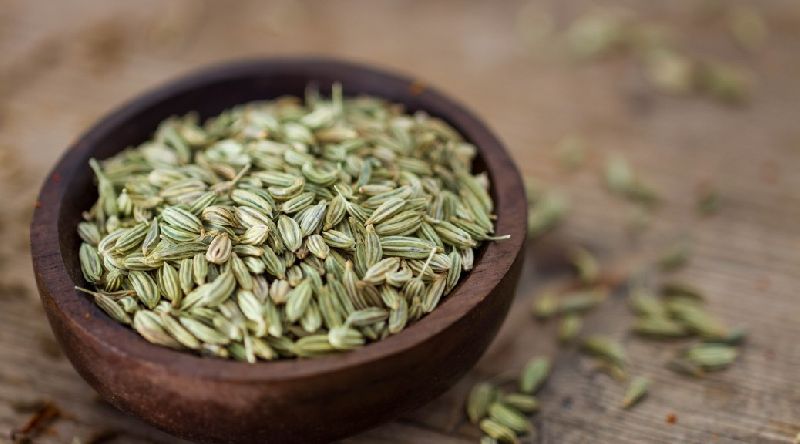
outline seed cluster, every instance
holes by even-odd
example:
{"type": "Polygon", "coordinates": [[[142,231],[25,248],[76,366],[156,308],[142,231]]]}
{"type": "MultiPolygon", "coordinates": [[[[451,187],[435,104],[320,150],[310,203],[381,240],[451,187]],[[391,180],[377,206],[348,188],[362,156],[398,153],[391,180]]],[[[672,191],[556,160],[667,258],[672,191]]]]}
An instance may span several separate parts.
{"type": "Polygon", "coordinates": [[[518,443],[518,436],[526,436],[535,432],[528,416],[538,412],[540,404],[534,395],[546,381],[551,369],[550,360],[544,357],[536,357],[529,360],[520,374],[517,383],[516,392],[508,392],[504,390],[500,381],[486,382],[481,382],[473,386],[465,402],[465,408],[469,421],[477,425],[483,433],[480,444],[495,444],[499,442],[518,443]]]}
{"type": "MultiPolygon", "coordinates": [[[[563,349],[575,348],[593,362],[593,371],[602,371],[618,381],[629,381],[619,404],[620,409],[631,409],[648,396],[653,381],[647,375],[629,375],[627,352],[622,343],[607,335],[584,332],[583,318],[608,300],[610,293],[626,291],[630,309],[637,316],[628,329],[635,336],[654,341],[692,339],[696,341],[681,348],[665,363],[667,368],[683,375],[699,378],[728,367],[738,359],[746,333],[742,328],[731,328],[706,310],[704,296],[696,287],[661,276],[661,288],[654,288],[653,282],[658,274],[667,274],[687,266],[691,255],[691,244],[684,238],[667,246],[654,258],[643,257],[615,270],[595,258],[588,249],[576,246],[563,248],[573,271],[569,279],[546,286],[532,301],[532,313],[538,321],[557,320],[557,339],[563,349]]],[[[549,359],[538,357],[530,360],[521,372],[518,393],[502,394],[509,384],[502,375],[476,383],[466,400],[466,416],[482,431],[481,444],[515,443],[536,432],[531,423],[524,422],[525,415],[535,411],[524,407],[536,404],[535,390],[542,385],[550,369],[549,359]]],[[[644,182],[623,156],[617,155],[609,157],[603,172],[607,190],[613,195],[624,199],[646,215],[663,202],[656,191],[644,182]]],[[[546,189],[532,180],[527,180],[529,212],[528,240],[535,240],[557,226],[564,219],[568,204],[561,194],[546,189]]],[[[718,209],[719,198],[712,188],[706,188],[697,205],[698,212],[706,217],[718,209]]],[[[570,150],[577,146],[575,139],[568,140],[570,150]]],[[[630,226],[641,230],[646,226],[630,226]]]]}
{"type": "Polygon", "coordinates": [[[443,121],[420,112],[406,115],[401,107],[372,97],[344,98],[340,86],[334,85],[331,98],[322,98],[314,88],[307,91],[304,102],[292,96],[238,106],[200,124],[195,114],[165,120],[150,140],[102,162],[92,160],[99,197],[77,228],[82,241],[79,260],[85,279],[97,288],[88,292],[99,307],[120,323],[131,325],[145,340],[168,347],[194,350],[200,354],[253,362],[284,357],[309,357],[358,347],[403,330],[406,325],[431,312],[473,266],[475,250],[482,241],[504,238],[494,236],[493,204],[486,175],[470,173],[476,149],[443,121]]]}

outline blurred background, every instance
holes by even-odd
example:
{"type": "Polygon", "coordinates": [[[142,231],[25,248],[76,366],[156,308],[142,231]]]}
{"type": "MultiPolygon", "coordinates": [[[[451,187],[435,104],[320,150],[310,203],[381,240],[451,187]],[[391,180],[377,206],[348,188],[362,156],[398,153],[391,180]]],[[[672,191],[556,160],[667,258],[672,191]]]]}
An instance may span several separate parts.
{"type": "Polygon", "coordinates": [[[791,443],[800,430],[800,385],[795,371],[800,361],[800,304],[796,291],[800,286],[800,125],[800,4],[796,0],[546,1],[200,1],[0,0],[0,257],[0,441],[47,411],[46,425],[36,424],[34,442],[177,442],[171,438],[103,403],[61,355],[40,308],[29,259],[28,226],[39,186],[63,151],[100,116],[141,92],[201,66],[239,58],[287,55],[322,55],[340,57],[398,71],[457,98],[485,120],[505,142],[523,174],[535,182],[538,195],[554,197],[565,210],[556,227],[535,233],[516,303],[500,335],[476,369],[447,394],[426,407],[346,442],[359,443],[474,443],[481,434],[463,418],[462,402],[471,384],[494,375],[516,372],[531,355],[548,354],[556,360],[555,374],[541,394],[542,411],[532,420],[538,432],[522,442],[703,442],[791,443]],[[628,412],[617,407],[625,387],[594,369],[573,350],[556,346],[554,325],[532,322],[529,307],[536,292],[569,271],[562,252],[573,246],[585,247],[611,269],[654,253],[680,238],[692,244],[692,262],[676,276],[704,290],[712,311],[727,322],[745,327],[750,335],[736,366],[699,382],[679,377],[662,367],[675,346],[640,343],[627,337],[625,299],[613,299],[586,319],[584,329],[610,334],[626,342],[633,372],[648,373],[654,381],[650,399],[628,412]],[[656,207],[612,196],[603,181],[609,159],[623,159],[661,203],[656,207]]]}

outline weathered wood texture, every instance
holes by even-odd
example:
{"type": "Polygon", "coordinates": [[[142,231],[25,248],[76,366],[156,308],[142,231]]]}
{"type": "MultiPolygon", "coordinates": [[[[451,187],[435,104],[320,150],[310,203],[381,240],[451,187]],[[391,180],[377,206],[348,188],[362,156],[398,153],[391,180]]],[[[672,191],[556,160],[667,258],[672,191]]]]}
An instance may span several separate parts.
{"type": "MultiPolygon", "coordinates": [[[[4,206],[0,223],[0,437],[24,423],[29,414],[14,410],[15,400],[52,399],[65,413],[37,442],[59,443],[111,429],[121,434],[114,442],[176,442],[171,438],[103,404],[56,350],[36,295],[27,250],[27,223],[39,184],[62,150],[92,121],[123,100],[188,69],[233,57],[317,53],[363,60],[399,70],[432,83],[476,110],[505,140],[523,171],[565,191],[573,206],[568,223],[533,246],[515,308],[489,352],[464,380],[432,404],[392,423],[350,439],[347,443],[457,443],[474,441],[479,434],[462,419],[461,404],[469,385],[485,377],[516,371],[531,354],[551,354],[556,360],[556,374],[541,394],[542,412],[534,418],[540,443],[612,442],[789,443],[800,430],[799,332],[800,200],[800,134],[796,119],[800,97],[800,9],[794,0],[753,2],[763,10],[772,31],[768,46],[752,55],[735,48],[719,20],[690,0],[665,2],[635,1],[598,3],[627,7],[649,19],[675,28],[680,45],[692,53],[750,65],[759,80],[749,107],[727,107],[699,98],[663,97],[643,84],[637,66],[623,56],[581,66],[562,56],[555,38],[536,48],[526,46],[513,28],[520,2],[240,2],[60,2],[3,0],[0,8],[0,200],[4,206]],[[622,299],[615,298],[589,317],[586,329],[620,337],[629,349],[632,372],[650,374],[655,381],[649,399],[628,413],[616,408],[624,388],[597,372],[574,352],[556,349],[552,326],[533,323],[526,312],[533,292],[566,269],[552,254],[567,245],[583,244],[612,264],[650,252],[687,233],[696,245],[691,266],[677,276],[708,291],[711,310],[730,323],[746,327],[751,335],[740,360],[732,368],[700,382],[679,378],[662,368],[676,345],[655,345],[625,336],[625,325],[630,318],[622,299]],[[650,229],[633,238],[623,228],[629,206],[606,195],[597,172],[610,151],[622,151],[666,198],[650,229]],[[583,134],[590,143],[589,163],[582,171],[566,174],[557,167],[552,146],[567,133],[583,134]],[[693,212],[694,190],[702,180],[712,180],[724,195],[720,214],[703,220],[693,212]],[[665,421],[673,413],[677,423],[665,421]]],[[[537,1],[535,8],[552,14],[558,28],[598,2],[537,1]]]]}

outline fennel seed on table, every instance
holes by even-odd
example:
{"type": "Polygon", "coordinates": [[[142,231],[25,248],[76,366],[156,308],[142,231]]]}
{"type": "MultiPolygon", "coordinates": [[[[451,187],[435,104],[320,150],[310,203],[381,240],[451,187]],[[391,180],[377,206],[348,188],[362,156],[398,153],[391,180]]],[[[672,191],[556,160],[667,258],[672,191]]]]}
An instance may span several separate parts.
{"type": "Polygon", "coordinates": [[[161,122],[152,139],[101,162],[92,159],[99,197],[78,226],[81,268],[85,279],[97,288],[87,291],[101,309],[118,322],[132,326],[145,339],[157,345],[250,362],[292,357],[309,357],[356,348],[404,330],[405,326],[432,311],[473,266],[475,250],[483,241],[503,239],[494,235],[494,216],[487,175],[470,172],[476,149],[443,121],[420,112],[406,115],[401,107],[373,97],[343,98],[340,85],[334,85],[330,99],[309,88],[304,101],[292,96],[237,106],[201,124],[193,113],[161,122]]]}

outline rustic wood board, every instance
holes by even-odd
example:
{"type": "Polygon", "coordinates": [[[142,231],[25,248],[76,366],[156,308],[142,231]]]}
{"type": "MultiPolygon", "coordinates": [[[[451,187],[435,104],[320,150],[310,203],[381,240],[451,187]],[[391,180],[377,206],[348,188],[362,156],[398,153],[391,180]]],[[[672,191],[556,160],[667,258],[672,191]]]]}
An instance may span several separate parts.
{"type": "Polygon", "coordinates": [[[727,107],[699,97],[662,97],[643,83],[637,65],[624,56],[580,66],[562,55],[558,36],[528,46],[514,29],[522,2],[288,2],[112,2],[90,1],[59,2],[4,0],[0,11],[0,198],[6,210],[0,214],[0,431],[3,440],[31,414],[19,411],[19,400],[53,400],[65,414],[35,441],[56,444],[110,430],[119,435],[112,442],[172,442],[176,440],[104,404],[59,354],[38,303],[28,257],[27,225],[38,186],[63,150],[91,121],[132,95],[197,66],[238,57],[321,53],[369,62],[414,75],[460,99],[486,119],[507,143],[522,170],[569,195],[572,209],[567,223],[532,246],[515,307],[496,341],[477,367],[449,392],[426,407],[345,442],[352,443],[473,443],[479,435],[461,416],[461,403],[471,383],[500,374],[514,374],[532,354],[554,356],[557,372],[541,393],[542,412],[533,419],[539,433],[528,442],[789,443],[800,430],[799,334],[800,288],[800,175],[800,131],[796,119],[800,97],[800,7],[791,0],[757,2],[772,29],[768,46],[752,55],[736,48],[714,11],[713,1],[619,2],[541,1],[532,10],[553,18],[558,30],[580,13],[600,7],[624,7],[645,18],[674,28],[680,45],[692,54],[740,63],[752,68],[758,81],[748,107],[727,107]],[[751,336],[735,366],[700,382],[677,377],[662,367],[677,345],[653,345],[625,335],[629,315],[619,294],[587,319],[587,329],[623,339],[631,356],[631,372],[649,374],[655,382],[648,400],[629,412],[617,408],[624,386],[597,372],[572,350],[558,350],[553,341],[554,326],[532,322],[527,310],[534,291],[567,271],[558,253],[570,245],[585,245],[609,264],[622,264],[657,251],[670,241],[688,235],[695,246],[691,266],[675,276],[707,291],[711,310],[727,322],[747,328],[751,336]],[[665,201],[647,230],[635,237],[624,228],[630,206],[607,195],[598,176],[607,153],[623,152],[647,180],[660,190],[665,201]],[[568,133],[582,134],[590,144],[588,165],[573,174],[561,171],[552,147],[568,133]],[[712,180],[724,195],[720,214],[703,220],[693,212],[697,183],[712,180]]]}

